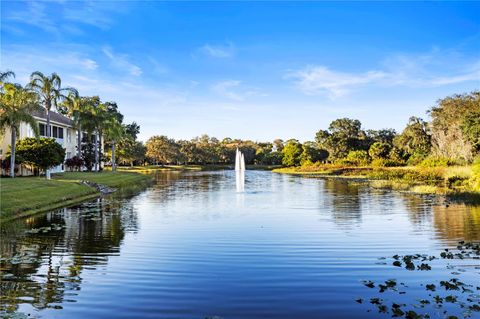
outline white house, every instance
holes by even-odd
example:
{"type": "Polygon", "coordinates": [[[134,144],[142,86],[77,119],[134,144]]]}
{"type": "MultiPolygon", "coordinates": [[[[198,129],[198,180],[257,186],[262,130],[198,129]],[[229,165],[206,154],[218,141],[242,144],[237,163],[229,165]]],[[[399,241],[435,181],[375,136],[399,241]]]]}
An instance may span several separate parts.
{"type": "MultiPolygon", "coordinates": [[[[77,131],[73,126],[73,121],[69,118],[61,114],[51,111],[50,115],[51,137],[56,139],[55,140],[66,149],[66,155],[65,159],[67,159],[77,155],[77,131]]],[[[0,139],[0,159],[4,159],[10,148],[11,138],[11,132],[8,128],[0,139]]],[[[41,110],[32,114],[39,124],[40,134],[41,137],[46,137],[46,113],[45,108],[41,110]]],[[[34,137],[33,131],[29,125],[22,122],[19,128],[19,133],[17,137],[17,141],[27,137],[34,137]]],[[[22,176],[33,175],[33,172],[24,166],[19,166],[16,175],[22,176]]],[[[52,174],[65,171],[64,163],[50,170],[52,174]]],[[[1,173],[6,175],[10,172],[2,170],[1,173]]],[[[101,147],[103,150],[103,145],[101,147]]]]}

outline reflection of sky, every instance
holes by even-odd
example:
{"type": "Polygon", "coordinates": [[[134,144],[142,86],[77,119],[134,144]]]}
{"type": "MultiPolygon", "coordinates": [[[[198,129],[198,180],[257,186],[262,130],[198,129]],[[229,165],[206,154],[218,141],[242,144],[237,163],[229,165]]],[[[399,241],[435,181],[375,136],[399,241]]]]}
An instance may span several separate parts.
{"type": "MultiPolygon", "coordinates": [[[[110,318],[114,308],[116,318],[140,317],[201,318],[207,315],[218,315],[224,318],[318,318],[318,313],[339,317],[372,317],[365,311],[366,307],[352,301],[357,297],[374,297],[374,291],[364,287],[359,281],[366,279],[377,281],[392,278],[411,284],[407,294],[398,298],[408,303],[425,295],[418,283],[451,275],[441,262],[429,272],[411,272],[379,262],[378,258],[401,254],[425,253],[438,254],[439,250],[461,239],[466,228],[471,239],[480,239],[480,223],[465,226],[476,212],[462,206],[443,208],[432,206],[428,199],[387,191],[369,189],[366,185],[287,176],[263,172],[246,171],[245,193],[236,194],[235,173],[222,171],[211,173],[160,174],[158,185],[135,197],[127,204],[136,214],[136,232],[127,231],[119,242],[110,241],[109,246],[119,246],[120,253],[105,253],[109,260],[100,267],[93,265],[83,268],[81,288],[73,303],[63,303],[64,311],[46,310],[41,314],[77,318],[110,318]],[[442,217],[445,211],[456,219],[442,217]]],[[[106,220],[95,222],[98,227],[105,236],[115,224],[106,220]]],[[[460,275],[463,281],[478,282],[478,274],[467,272],[460,275]]],[[[77,257],[86,260],[98,257],[84,245],[85,250],[77,257]]],[[[92,245],[101,243],[90,238],[92,245]]]]}

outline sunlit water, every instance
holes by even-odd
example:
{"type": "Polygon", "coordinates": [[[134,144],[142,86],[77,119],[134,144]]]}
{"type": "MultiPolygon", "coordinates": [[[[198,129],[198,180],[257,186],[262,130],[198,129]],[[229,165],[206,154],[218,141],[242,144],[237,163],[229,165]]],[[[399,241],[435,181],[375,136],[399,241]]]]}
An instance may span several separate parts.
{"type": "MultiPolygon", "coordinates": [[[[246,171],[244,194],[236,192],[235,171],[219,172],[159,173],[154,186],[129,199],[106,198],[3,226],[1,248],[2,258],[1,306],[3,315],[16,312],[31,318],[203,318],[207,317],[238,318],[389,318],[392,314],[382,314],[368,301],[371,297],[382,297],[388,305],[398,301],[410,305],[429,295],[422,284],[457,278],[474,286],[469,298],[478,298],[480,260],[441,260],[429,271],[412,271],[392,266],[391,260],[381,258],[396,255],[423,253],[437,255],[445,248],[455,247],[459,240],[480,241],[480,207],[457,205],[447,207],[434,198],[373,189],[365,185],[332,180],[295,177],[266,172],[246,171]],[[378,290],[365,287],[361,280],[384,281],[393,277],[409,287],[379,294],[378,290]],[[361,304],[354,301],[358,298],[367,300],[361,304]]],[[[446,304],[441,308],[409,308],[442,319],[444,309],[457,311],[457,305],[446,304]]],[[[472,312],[472,319],[480,313],[472,312]]]]}

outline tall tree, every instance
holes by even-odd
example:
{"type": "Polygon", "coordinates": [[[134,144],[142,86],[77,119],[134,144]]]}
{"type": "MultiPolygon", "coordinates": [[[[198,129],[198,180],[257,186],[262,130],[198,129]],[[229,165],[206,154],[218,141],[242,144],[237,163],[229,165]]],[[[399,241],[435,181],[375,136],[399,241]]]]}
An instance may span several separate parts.
{"type": "Polygon", "coordinates": [[[394,146],[398,149],[402,150],[410,159],[410,164],[415,164],[423,159],[428,156],[431,150],[431,137],[428,126],[428,123],[422,119],[417,117],[410,117],[409,122],[403,132],[394,139],[394,146]]]}
{"type": "Polygon", "coordinates": [[[2,84],[8,80],[11,77],[15,78],[15,73],[12,71],[8,70],[4,72],[0,72],[0,84],[2,84]]]}
{"type": "Polygon", "coordinates": [[[117,117],[111,115],[106,124],[105,135],[105,139],[110,143],[111,147],[111,159],[112,171],[115,172],[116,170],[116,154],[115,154],[117,142],[125,136],[125,132],[124,128],[120,122],[119,122],[117,117]]]}
{"type": "Polygon", "coordinates": [[[480,112],[480,91],[475,91],[467,94],[458,94],[447,97],[438,101],[436,105],[428,111],[432,118],[431,124],[432,144],[432,151],[435,155],[452,159],[459,160],[472,161],[476,152],[475,147],[465,130],[465,122],[473,114],[480,112]]]}
{"type": "Polygon", "coordinates": [[[38,124],[32,115],[32,112],[41,108],[37,94],[18,85],[7,83],[3,85],[2,91],[0,94],[0,131],[4,132],[8,127],[11,131],[11,144],[10,167],[10,176],[13,178],[15,174],[14,170],[15,166],[16,144],[16,139],[19,129],[21,123],[24,122],[30,126],[37,137],[39,134],[39,129],[38,124]]]}
{"type": "Polygon", "coordinates": [[[61,105],[61,113],[65,114],[71,118],[77,131],[77,156],[81,157],[82,128],[82,116],[86,111],[87,100],[79,95],[78,92],[70,92],[66,98],[61,105]]]}
{"type": "MultiPolygon", "coordinates": [[[[52,107],[57,108],[59,102],[66,98],[66,94],[69,92],[76,91],[72,88],[62,88],[61,84],[61,80],[57,73],[53,73],[49,76],[42,73],[43,72],[36,71],[31,74],[30,81],[28,87],[33,90],[38,94],[40,101],[43,105],[45,107],[47,123],[46,128],[46,133],[47,137],[51,137],[50,114],[52,107]]],[[[46,173],[48,180],[50,177],[50,172],[48,169],[46,173]]]]}

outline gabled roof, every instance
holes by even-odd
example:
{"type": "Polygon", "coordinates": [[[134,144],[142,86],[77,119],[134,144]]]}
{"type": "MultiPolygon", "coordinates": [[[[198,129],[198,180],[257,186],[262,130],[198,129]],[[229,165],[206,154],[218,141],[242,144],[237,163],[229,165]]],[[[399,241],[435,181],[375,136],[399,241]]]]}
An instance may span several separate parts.
{"type": "MultiPolygon", "coordinates": [[[[50,121],[66,125],[67,126],[73,126],[73,121],[69,118],[61,114],[51,111],[50,112],[50,121]]],[[[38,111],[34,111],[32,115],[35,117],[43,120],[46,121],[46,110],[42,108],[42,109],[38,111]]]]}

